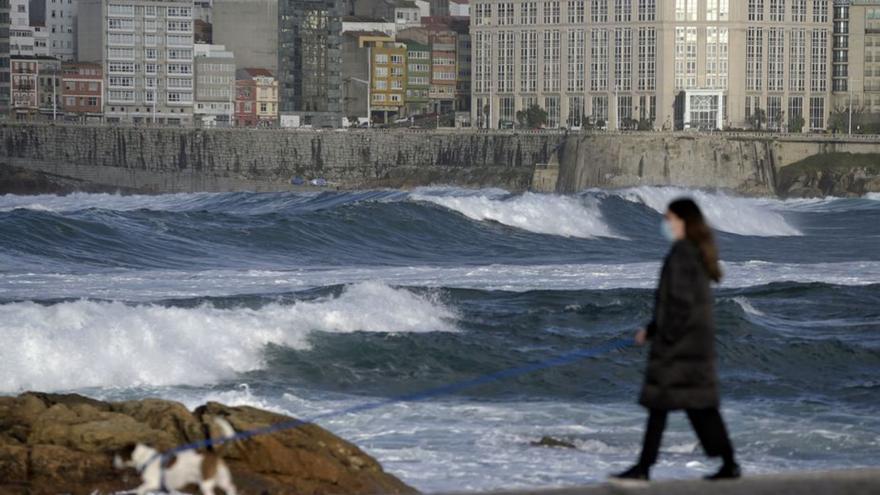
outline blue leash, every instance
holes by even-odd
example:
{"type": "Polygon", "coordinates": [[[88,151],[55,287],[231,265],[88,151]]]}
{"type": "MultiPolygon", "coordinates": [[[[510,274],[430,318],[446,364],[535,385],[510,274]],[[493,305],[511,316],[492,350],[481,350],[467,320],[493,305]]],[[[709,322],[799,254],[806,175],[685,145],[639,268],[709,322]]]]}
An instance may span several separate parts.
{"type": "MultiPolygon", "coordinates": [[[[215,439],[208,438],[180,446],[155,456],[160,458],[164,478],[164,465],[173,456],[184,451],[211,447],[296,428],[330,418],[368,411],[399,403],[417,402],[454,393],[479,386],[512,378],[550,368],[568,365],[581,360],[601,356],[633,345],[633,339],[616,339],[595,347],[569,352],[548,360],[505,370],[450,384],[425,390],[420,392],[401,395],[383,400],[370,402],[340,410],[332,411],[315,416],[309,419],[286,421],[260,428],[239,432],[232,436],[215,439]]],[[[149,461],[145,465],[152,463],[154,459],[149,461]]]]}

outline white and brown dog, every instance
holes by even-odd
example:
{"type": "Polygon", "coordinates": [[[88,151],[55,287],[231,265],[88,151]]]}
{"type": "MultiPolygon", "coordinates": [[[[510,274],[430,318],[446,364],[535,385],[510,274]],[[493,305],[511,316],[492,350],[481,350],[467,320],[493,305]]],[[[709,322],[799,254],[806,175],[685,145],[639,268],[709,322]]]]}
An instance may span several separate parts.
{"type": "MultiPolygon", "coordinates": [[[[163,463],[162,455],[159,451],[141,443],[127,446],[114,456],[114,466],[118,469],[134,468],[141,474],[142,484],[134,490],[139,495],[144,495],[150,492],[164,490],[180,490],[189,485],[197,485],[204,495],[215,495],[215,488],[220,488],[228,495],[236,495],[237,491],[233,483],[229,468],[216,452],[212,450],[204,453],[188,450],[175,455],[163,463]]],[[[235,435],[235,431],[226,420],[214,417],[214,422],[219,426],[225,438],[229,438],[235,435]]]]}

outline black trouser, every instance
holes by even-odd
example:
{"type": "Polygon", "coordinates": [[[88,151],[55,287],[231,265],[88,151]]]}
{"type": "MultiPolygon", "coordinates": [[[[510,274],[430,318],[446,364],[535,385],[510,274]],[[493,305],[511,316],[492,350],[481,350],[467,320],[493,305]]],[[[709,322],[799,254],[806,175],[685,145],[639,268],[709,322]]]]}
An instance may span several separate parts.
{"type": "MultiPolygon", "coordinates": [[[[706,454],[710,457],[722,457],[726,465],[734,463],[734,452],[725,425],[717,408],[686,410],[687,416],[701,443],[706,454]]],[[[656,462],[668,414],[668,410],[656,409],[651,409],[647,424],[642,451],[639,463],[642,467],[648,468],[656,462]]]]}

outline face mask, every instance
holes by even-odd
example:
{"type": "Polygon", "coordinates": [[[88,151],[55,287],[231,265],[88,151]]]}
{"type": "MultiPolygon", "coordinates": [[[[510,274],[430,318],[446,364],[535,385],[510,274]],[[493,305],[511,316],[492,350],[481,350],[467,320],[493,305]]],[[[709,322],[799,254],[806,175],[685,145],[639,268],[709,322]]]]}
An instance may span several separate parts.
{"type": "Polygon", "coordinates": [[[661,222],[661,233],[664,238],[670,243],[675,241],[676,239],[675,235],[670,224],[667,220],[663,219],[661,222]]]}

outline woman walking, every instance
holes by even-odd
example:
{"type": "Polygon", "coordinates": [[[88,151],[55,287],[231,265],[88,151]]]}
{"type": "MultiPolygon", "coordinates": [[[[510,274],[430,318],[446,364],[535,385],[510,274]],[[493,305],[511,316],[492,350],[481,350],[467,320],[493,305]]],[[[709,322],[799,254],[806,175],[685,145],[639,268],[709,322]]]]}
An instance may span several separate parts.
{"type": "Polygon", "coordinates": [[[722,276],[712,232],[695,202],[689,199],[681,199],[670,203],[662,225],[664,236],[673,243],[664,263],[655,300],[654,319],[634,337],[639,346],[650,340],[650,352],[639,402],[650,411],[641,454],[637,464],[628,470],[612,477],[617,480],[646,481],[650,479],[650,469],[656,462],[668,413],[675,410],[685,410],[706,454],[711,457],[722,457],[723,464],[719,471],[706,479],[714,480],[738,478],[741,470],[735,461],[733,448],[719,410],[719,397],[714,336],[713,301],[710,281],[719,282],[722,276]]]}

